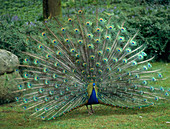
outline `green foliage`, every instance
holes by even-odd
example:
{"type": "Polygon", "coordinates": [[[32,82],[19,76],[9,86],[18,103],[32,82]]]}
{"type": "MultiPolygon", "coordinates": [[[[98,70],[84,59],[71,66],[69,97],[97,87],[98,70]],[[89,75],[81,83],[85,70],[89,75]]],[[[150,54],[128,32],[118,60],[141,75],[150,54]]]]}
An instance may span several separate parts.
{"type": "Polygon", "coordinates": [[[3,15],[7,15],[10,14],[12,16],[16,16],[20,19],[25,22],[30,21],[34,21],[36,19],[40,19],[42,16],[42,12],[41,14],[42,8],[42,0],[7,0],[9,1],[0,0],[0,13],[3,17],[3,15]]]}
{"type": "Polygon", "coordinates": [[[155,3],[156,4],[169,4],[169,0],[144,0],[148,3],[153,4],[155,3]]]}
{"type": "Polygon", "coordinates": [[[158,60],[164,60],[168,61],[170,59],[170,55],[169,57],[167,56],[169,52],[168,51],[169,33],[169,29],[168,14],[169,10],[167,6],[160,6],[156,5],[158,6],[153,6],[151,7],[147,6],[132,8],[134,9],[131,9],[127,10],[131,12],[127,13],[125,18],[128,23],[128,26],[131,28],[137,28],[141,31],[140,32],[138,35],[139,40],[139,44],[147,44],[147,49],[145,50],[148,54],[148,58],[155,56],[155,59],[158,60]]]}
{"type": "Polygon", "coordinates": [[[35,32],[38,32],[38,27],[36,26],[40,26],[41,22],[29,22],[23,23],[23,21],[19,20],[17,16],[13,16],[7,15],[8,16],[1,17],[0,20],[0,47],[1,49],[5,49],[10,51],[15,54],[20,58],[22,57],[21,51],[28,51],[30,50],[28,46],[32,47],[31,46],[31,44],[27,44],[26,39],[27,41],[27,36],[29,33],[38,34],[35,32]],[[16,20],[13,20],[14,19],[16,20]]]}
{"type": "Polygon", "coordinates": [[[81,7],[89,5],[106,5],[110,4],[114,2],[114,3],[119,1],[119,2],[122,0],[62,0],[62,6],[67,7],[76,7],[74,6],[79,7],[81,7]]]}
{"type": "Polygon", "coordinates": [[[21,96],[21,93],[12,93],[12,92],[17,90],[16,84],[17,85],[21,82],[18,80],[13,79],[17,77],[20,78],[21,76],[16,72],[12,72],[14,73],[5,73],[0,75],[0,105],[7,103],[14,102],[15,100],[15,96],[21,96]]]}
{"type": "Polygon", "coordinates": [[[25,43],[26,37],[26,33],[32,30],[36,30],[35,27],[35,23],[42,19],[42,14],[41,12],[42,8],[41,3],[42,5],[42,0],[18,0],[14,0],[6,1],[0,0],[1,3],[0,6],[0,48],[8,50],[17,55],[19,58],[20,59],[22,55],[19,51],[27,51],[27,48],[25,43]],[[17,30],[19,30],[23,33],[18,33],[20,32],[17,30]]]}

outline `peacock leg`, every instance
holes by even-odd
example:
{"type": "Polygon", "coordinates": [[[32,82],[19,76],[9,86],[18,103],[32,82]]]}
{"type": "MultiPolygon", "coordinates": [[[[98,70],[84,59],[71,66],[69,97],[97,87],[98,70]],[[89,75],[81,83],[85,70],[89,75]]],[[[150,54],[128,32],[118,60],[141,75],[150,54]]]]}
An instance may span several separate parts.
{"type": "Polygon", "coordinates": [[[92,105],[90,105],[91,107],[91,112],[93,115],[94,111],[92,108],[92,105]]]}
{"type": "Polygon", "coordinates": [[[93,113],[91,112],[90,111],[88,108],[88,105],[86,105],[88,111],[88,115],[91,115],[93,113]]]}

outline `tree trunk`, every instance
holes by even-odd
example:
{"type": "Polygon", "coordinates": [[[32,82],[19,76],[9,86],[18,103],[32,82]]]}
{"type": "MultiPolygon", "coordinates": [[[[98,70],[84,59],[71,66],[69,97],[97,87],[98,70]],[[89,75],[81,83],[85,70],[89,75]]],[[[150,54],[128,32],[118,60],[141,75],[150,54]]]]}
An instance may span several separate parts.
{"type": "Polygon", "coordinates": [[[61,7],[61,0],[43,0],[43,15],[44,19],[53,18],[51,17],[59,16],[59,18],[62,14],[61,7]]]}

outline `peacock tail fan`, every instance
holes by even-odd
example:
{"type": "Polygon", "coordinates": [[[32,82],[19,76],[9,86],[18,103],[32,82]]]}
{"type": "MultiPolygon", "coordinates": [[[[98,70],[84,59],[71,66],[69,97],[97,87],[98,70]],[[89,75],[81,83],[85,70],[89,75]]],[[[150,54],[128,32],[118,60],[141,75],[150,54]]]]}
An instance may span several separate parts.
{"type": "Polygon", "coordinates": [[[86,10],[77,10],[74,15],[68,17],[62,21],[56,18],[51,22],[55,22],[55,26],[52,26],[49,22],[44,23],[46,30],[41,32],[39,35],[29,35],[27,42],[32,43],[32,51],[22,53],[25,54],[25,58],[20,67],[24,68],[23,78],[15,78],[23,81],[18,85],[18,89],[15,93],[20,92],[25,93],[20,97],[16,97],[16,101],[26,110],[31,110],[35,111],[30,116],[40,117],[44,120],[50,120],[69,112],[74,109],[88,104],[88,101],[92,93],[93,87],[99,104],[103,104],[117,107],[134,109],[138,109],[159,103],[159,100],[165,99],[169,100],[169,90],[157,85],[155,82],[163,79],[159,69],[154,70],[149,62],[154,58],[144,60],[147,55],[144,51],[145,49],[145,44],[138,46],[135,40],[138,30],[135,35],[130,36],[126,27],[124,27],[125,21],[118,25],[115,22],[115,15],[108,13],[101,13],[96,9],[95,13],[92,16],[85,12],[86,10]]]}

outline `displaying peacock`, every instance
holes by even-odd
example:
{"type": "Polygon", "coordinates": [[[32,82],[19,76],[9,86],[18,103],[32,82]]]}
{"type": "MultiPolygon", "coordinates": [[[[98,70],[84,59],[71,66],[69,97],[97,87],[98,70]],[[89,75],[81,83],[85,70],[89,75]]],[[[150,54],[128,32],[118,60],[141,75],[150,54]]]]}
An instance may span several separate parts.
{"type": "Polygon", "coordinates": [[[101,104],[128,109],[139,109],[150,106],[161,99],[165,99],[169,101],[169,91],[160,86],[156,87],[152,86],[153,82],[163,79],[159,69],[157,70],[152,70],[152,66],[149,62],[154,58],[143,60],[148,55],[144,52],[145,48],[145,44],[138,47],[135,38],[136,37],[138,30],[134,36],[128,35],[128,31],[124,26],[124,22],[119,26],[114,23],[114,15],[109,13],[101,14],[97,9],[93,15],[86,15],[85,10],[78,10],[74,16],[68,16],[67,20],[64,19],[66,24],[62,23],[58,18],[53,18],[56,23],[55,27],[47,23],[43,23],[46,27],[46,31],[41,32],[41,36],[33,35],[29,35],[27,41],[31,43],[33,52],[22,52],[26,55],[23,63],[20,67],[25,68],[23,78],[15,78],[19,80],[23,80],[18,86],[18,90],[13,92],[15,93],[19,92],[23,93],[21,97],[16,97],[17,102],[26,110],[35,110],[30,116],[40,117],[44,120],[56,119],[55,118],[82,106],[87,106],[88,112],[90,115],[94,112],[92,108],[92,104],[101,104]],[[88,105],[91,105],[91,110],[88,109],[88,105]]]}

